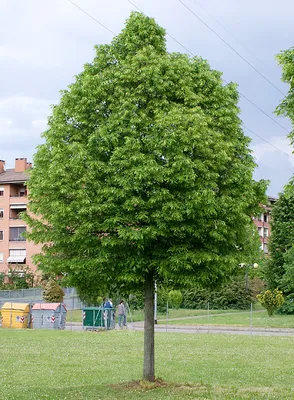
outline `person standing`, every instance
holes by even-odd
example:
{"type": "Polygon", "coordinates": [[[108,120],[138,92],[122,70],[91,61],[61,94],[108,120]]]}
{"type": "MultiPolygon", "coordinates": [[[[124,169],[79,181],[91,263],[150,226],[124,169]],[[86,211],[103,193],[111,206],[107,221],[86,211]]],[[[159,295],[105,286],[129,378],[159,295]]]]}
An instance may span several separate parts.
{"type": "Polygon", "coordinates": [[[126,320],[125,315],[125,307],[124,302],[125,301],[121,300],[118,306],[118,321],[119,327],[121,327],[126,326],[125,321],[126,320]]]}
{"type": "Polygon", "coordinates": [[[105,303],[104,304],[104,316],[105,326],[108,330],[114,324],[113,315],[112,309],[113,307],[111,299],[109,299],[107,298],[105,303]]]}

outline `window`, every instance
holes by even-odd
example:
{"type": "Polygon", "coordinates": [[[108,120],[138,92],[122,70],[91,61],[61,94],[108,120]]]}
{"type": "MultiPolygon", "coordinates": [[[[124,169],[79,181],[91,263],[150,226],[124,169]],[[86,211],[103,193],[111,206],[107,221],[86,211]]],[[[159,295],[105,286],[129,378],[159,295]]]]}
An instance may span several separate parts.
{"type": "Polygon", "coordinates": [[[9,240],[12,241],[25,241],[25,237],[24,239],[23,235],[26,231],[26,227],[11,227],[10,230],[10,235],[9,240]]]}
{"type": "Polygon", "coordinates": [[[267,244],[264,244],[263,249],[264,253],[267,254],[268,254],[268,249],[267,244]]]}
{"type": "Polygon", "coordinates": [[[0,239],[2,242],[3,238],[3,231],[0,230],[0,239]]]}
{"type": "Polygon", "coordinates": [[[4,215],[4,210],[2,209],[0,209],[0,219],[3,219],[4,215]]]}
{"type": "Polygon", "coordinates": [[[10,249],[9,252],[9,256],[24,256],[25,258],[26,254],[26,249],[10,249]]]}
{"type": "Polygon", "coordinates": [[[261,214],[258,218],[259,221],[263,221],[264,219],[264,214],[261,214]]]}
{"type": "Polygon", "coordinates": [[[1,251],[0,253],[0,263],[3,263],[4,259],[4,255],[1,251]]]}
{"type": "Polygon", "coordinates": [[[264,214],[264,222],[268,222],[268,215],[266,214],[264,214]]]}
{"type": "Polygon", "coordinates": [[[268,228],[264,228],[264,237],[268,237],[269,235],[268,228]]]}
{"type": "Polygon", "coordinates": [[[2,187],[0,187],[0,196],[4,196],[4,188],[2,187]]]}
{"type": "Polygon", "coordinates": [[[26,259],[26,250],[24,249],[10,249],[9,252],[9,256],[7,260],[8,263],[11,264],[24,264],[26,259]]]}
{"type": "Polygon", "coordinates": [[[263,234],[263,228],[262,227],[258,227],[258,232],[260,237],[261,236],[262,238],[263,234]]]}

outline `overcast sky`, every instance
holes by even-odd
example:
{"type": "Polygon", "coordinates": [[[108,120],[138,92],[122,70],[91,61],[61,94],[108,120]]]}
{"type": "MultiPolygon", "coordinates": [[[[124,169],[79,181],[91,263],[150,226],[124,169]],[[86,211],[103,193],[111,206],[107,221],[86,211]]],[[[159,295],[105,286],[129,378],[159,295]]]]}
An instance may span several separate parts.
{"type": "MultiPolygon", "coordinates": [[[[286,134],[292,127],[287,119],[274,117],[273,111],[288,90],[287,85],[280,82],[281,71],[275,59],[277,53],[294,45],[294,0],[288,0],[180,0],[131,0],[134,4],[164,27],[169,35],[167,42],[169,51],[187,52],[171,36],[193,53],[207,59],[212,67],[222,71],[224,80],[238,83],[240,92],[265,112],[263,113],[241,96],[240,101],[241,117],[245,126],[255,133],[244,130],[245,134],[252,138],[251,146],[258,165],[255,175],[257,179],[272,179],[268,194],[276,197],[293,173],[294,157],[286,134]],[[270,84],[204,25],[194,14],[200,18],[274,85],[270,84]],[[278,122],[284,129],[269,118],[265,113],[278,122]],[[191,9],[185,8],[181,1],[191,9]]],[[[41,141],[40,134],[46,127],[46,121],[50,111],[50,105],[58,102],[60,91],[73,81],[73,76],[81,72],[83,65],[94,58],[94,45],[111,42],[113,35],[67,0],[1,0],[0,5],[0,159],[6,160],[6,168],[12,168],[16,157],[27,157],[30,162],[36,147],[41,141]]],[[[75,4],[115,33],[119,33],[131,11],[137,9],[127,0],[72,0],[75,4]]]]}

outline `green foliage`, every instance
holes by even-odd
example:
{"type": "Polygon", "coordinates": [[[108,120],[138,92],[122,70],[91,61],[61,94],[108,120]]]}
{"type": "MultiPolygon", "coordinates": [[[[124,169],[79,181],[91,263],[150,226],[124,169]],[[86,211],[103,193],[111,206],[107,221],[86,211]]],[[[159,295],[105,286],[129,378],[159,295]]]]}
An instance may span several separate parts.
{"type": "Polygon", "coordinates": [[[28,266],[21,264],[10,265],[7,272],[0,273],[0,290],[10,290],[27,289],[34,286],[34,274],[32,270],[28,266]]]}
{"type": "Polygon", "coordinates": [[[61,302],[63,301],[64,293],[62,289],[56,281],[52,279],[50,279],[46,285],[43,292],[43,299],[47,302],[61,302]]]}
{"type": "MultiPolygon", "coordinates": [[[[238,263],[253,215],[259,213],[259,203],[264,202],[266,182],[253,182],[254,161],[249,146],[250,139],[242,132],[238,104],[238,92],[235,84],[224,85],[220,72],[211,69],[207,62],[200,58],[177,53],[167,53],[165,31],[152,19],[140,13],[132,13],[121,33],[108,45],[97,46],[94,61],[86,65],[69,88],[63,91],[59,104],[54,107],[48,122],[48,130],[43,133],[44,144],[39,145],[29,182],[30,213],[25,218],[30,228],[27,237],[42,245],[42,253],[35,258],[44,272],[66,273],[80,294],[93,298],[107,292],[131,293],[145,288],[145,311],[152,327],[153,321],[152,295],[155,279],[159,285],[167,280],[179,285],[193,280],[202,285],[214,284],[233,270],[238,263]]],[[[147,361],[144,376],[154,380],[153,345],[144,347],[147,361]]],[[[153,340],[151,329],[145,340],[153,340]]]]}
{"type": "Polygon", "coordinates": [[[252,294],[251,285],[250,286],[247,294],[245,290],[245,281],[243,276],[240,276],[233,279],[226,283],[226,284],[215,290],[196,288],[184,291],[183,298],[182,307],[189,309],[206,309],[208,306],[212,309],[249,309],[251,304],[255,300],[252,294]]]}
{"type": "Polygon", "coordinates": [[[167,307],[168,297],[169,289],[165,286],[159,286],[157,289],[157,308],[158,312],[162,313],[166,313],[167,307]]]}
{"type": "Polygon", "coordinates": [[[272,316],[275,310],[277,310],[284,302],[284,298],[283,294],[280,290],[276,289],[272,290],[267,290],[261,294],[260,294],[256,296],[258,300],[261,304],[267,311],[269,316],[272,316]]]}
{"type": "Polygon", "coordinates": [[[292,293],[287,296],[286,295],[285,301],[277,310],[278,315],[279,314],[294,315],[294,293],[292,293]]]}
{"type": "Polygon", "coordinates": [[[131,310],[143,310],[144,308],[144,296],[143,292],[139,292],[139,291],[135,293],[129,295],[128,299],[128,303],[131,310]]]}
{"type": "Polygon", "coordinates": [[[5,281],[5,274],[4,272],[0,272],[0,290],[6,290],[4,289],[5,281]]]}
{"type": "MultiPolygon", "coordinates": [[[[270,244],[269,248],[271,253],[271,258],[265,271],[267,280],[270,288],[280,287],[286,295],[294,292],[294,252],[293,248],[294,238],[294,181],[293,177],[285,187],[283,193],[281,193],[278,200],[274,206],[272,212],[272,230],[270,244]]],[[[287,94],[276,110],[277,115],[283,115],[288,117],[294,126],[294,46],[289,49],[281,52],[277,57],[278,61],[282,68],[282,80],[290,86],[287,94]]],[[[294,142],[293,130],[289,135],[292,146],[294,142]]]]}
{"type": "Polygon", "coordinates": [[[294,232],[293,228],[294,224],[294,183],[293,179],[284,187],[284,192],[280,194],[279,198],[272,208],[271,234],[269,246],[271,256],[265,268],[265,275],[269,288],[281,287],[285,293],[290,293],[294,288],[292,267],[294,260],[292,247],[294,242],[294,232]],[[285,275],[286,271],[288,271],[286,277],[285,275]]]}
{"type": "Polygon", "coordinates": [[[259,212],[259,203],[264,201],[265,183],[251,180],[255,164],[248,145],[250,140],[242,132],[238,106],[238,93],[234,84],[223,85],[220,72],[211,69],[204,59],[166,51],[164,30],[151,19],[141,14],[132,13],[123,31],[108,45],[97,46],[95,58],[63,93],[59,104],[55,106],[43,136],[45,143],[38,147],[29,183],[31,216],[27,215],[26,220],[32,229],[28,237],[38,243],[43,243],[42,254],[36,257],[43,271],[66,272],[81,294],[89,291],[92,297],[112,285],[131,291],[142,288],[146,271],[150,271],[158,281],[167,278],[182,284],[193,279],[204,285],[218,281],[235,267],[246,239],[251,216],[259,212]]]}
{"type": "MultiPolygon", "coordinates": [[[[161,286],[157,288],[157,311],[163,313],[167,312],[166,311],[167,304],[168,298],[168,290],[165,286],[161,286]]],[[[131,310],[143,310],[144,308],[144,295],[142,291],[138,291],[133,294],[129,295],[128,303],[130,307],[131,310]]]]}
{"type": "Polygon", "coordinates": [[[169,307],[177,309],[181,306],[183,298],[181,291],[177,290],[172,290],[168,293],[168,297],[169,307]]]}
{"type": "MultiPolygon", "coordinates": [[[[282,81],[286,83],[290,86],[288,93],[277,108],[276,111],[277,114],[287,116],[291,121],[294,126],[294,46],[289,49],[281,52],[277,57],[277,59],[282,68],[282,81]]],[[[289,136],[293,145],[293,131],[289,136]]]]}

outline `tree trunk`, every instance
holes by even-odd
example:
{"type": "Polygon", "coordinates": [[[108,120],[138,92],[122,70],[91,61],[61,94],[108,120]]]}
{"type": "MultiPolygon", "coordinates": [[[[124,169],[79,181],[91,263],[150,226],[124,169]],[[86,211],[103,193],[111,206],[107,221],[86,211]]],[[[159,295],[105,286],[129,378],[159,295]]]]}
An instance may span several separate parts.
{"type": "Polygon", "coordinates": [[[144,322],[144,354],[143,375],[143,379],[154,383],[155,378],[154,363],[154,279],[153,272],[150,271],[146,274],[145,279],[145,299],[144,322]]]}

